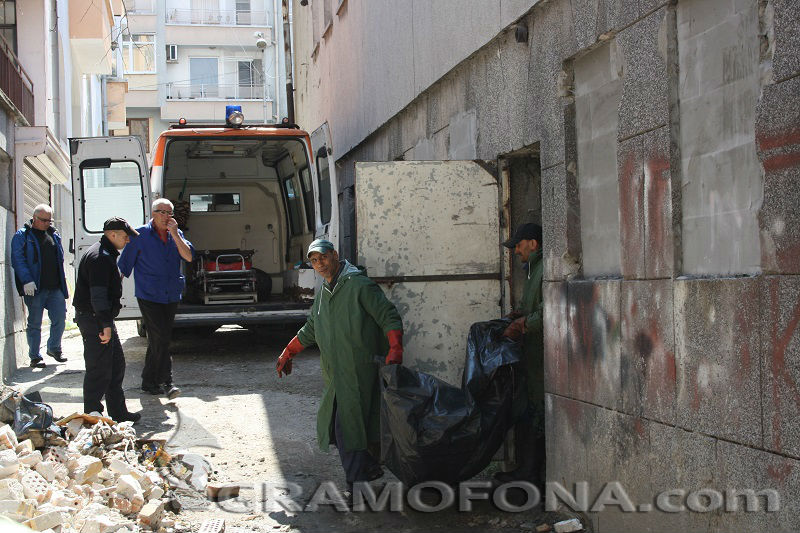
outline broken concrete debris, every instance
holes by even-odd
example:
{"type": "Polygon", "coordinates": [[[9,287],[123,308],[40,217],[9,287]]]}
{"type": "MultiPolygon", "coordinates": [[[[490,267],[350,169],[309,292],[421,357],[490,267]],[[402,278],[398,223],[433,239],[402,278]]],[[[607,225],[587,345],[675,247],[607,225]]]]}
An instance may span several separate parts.
{"type": "MultiPolygon", "coordinates": [[[[181,508],[174,490],[179,487],[190,490],[202,498],[214,469],[199,455],[186,453],[171,457],[165,450],[164,441],[139,441],[130,422],[116,423],[108,418],[77,413],[56,422],[49,431],[40,433],[35,442],[30,439],[18,440],[7,411],[0,420],[0,515],[37,531],[53,531],[61,533],[129,533],[151,531],[168,533],[186,528],[176,521],[173,513],[181,508]]],[[[233,489],[229,485],[212,484],[212,491],[232,493],[233,489]]]]}
{"type": "Polygon", "coordinates": [[[554,531],[557,533],[569,533],[581,531],[584,529],[579,519],[574,518],[567,520],[561,521],[554,524],[554,531]]]}

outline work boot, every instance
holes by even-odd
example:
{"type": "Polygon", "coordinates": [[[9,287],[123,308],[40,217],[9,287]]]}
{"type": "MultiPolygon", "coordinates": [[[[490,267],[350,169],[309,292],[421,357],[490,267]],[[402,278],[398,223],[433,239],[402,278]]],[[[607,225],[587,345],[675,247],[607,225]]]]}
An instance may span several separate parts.
{"type": "Polygon", "coordinates": [[[48,349],[46,352],[49,356],[53,357],[57,362],[62,362],[62,363],[67,361],[67,358],[63,356],[63,355],[61,351],[52,351],[48,349]]]}
{"type": "Polygon", "coordinates": [[[28,365],[32,368],[46,368],[46,364],[41,357],[36,359],[32,359],[28,365]]]}
{"type": "Polygon", "coordinates": [[[163,385],[163,389],[166,395],[169,400],[173,400],[178,397],[181,393],[181,389],[178,387],[171,383],[166,383],[163,385]]]}
{"type": "Polygon", "coordinates": [[[141,412],[127,412],[127,413],[115,419],[118,422],[127,422],[129,421],[135,424],[141,419],[141,412]]]}

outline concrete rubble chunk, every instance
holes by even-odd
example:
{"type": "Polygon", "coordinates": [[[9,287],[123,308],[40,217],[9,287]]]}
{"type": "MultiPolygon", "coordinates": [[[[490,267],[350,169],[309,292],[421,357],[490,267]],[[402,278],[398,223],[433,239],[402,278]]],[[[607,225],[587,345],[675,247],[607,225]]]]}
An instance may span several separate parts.
{"type": "Polygon", "coordinates": [[[33,468],[37,464],[43,460],[43,454],[38,450],[34,450],[34,451],[25,455],[19,456],[19,462],[33,468]]]}
{"type": "Polygon", "coordinates": [[[96,457],[90,456],[82,456],[77,459],[77,464],[75,468],[71,470],[70,476],[78,483],[83,484],[93,481],[103,469],[102,461],[96,457]]]}
{"type": "Polygon", "coordinates": [[[16,453],[20,455],[33,452],[35,448],[33,443],[30,439],[26,439],[20,442],[19,442],[15,449],[16,453]]]}
{"type": "Polygon", "coordinates": [[[554,524],[554,531],[557,533],[570,533],[584,530],[581,522],[577,519],[573,518],[568,520],[561,521],[554,524]]]}
{"type": "Polygon", "coordinates": [[[137,480],[132,475],[120,475],[117,481],[117,488],[116,492],[131,501],[135,496],[144,494],[143,493],[141,486],[137,480]]]}
{"type": "Polygon", "coordinates": [[[13,448],[11,449],[5,449],[0,452],[0,478],[6,478],[15,474],[16,474],[19,468],[19,460],[13,448]]]}
{"type": "Polygon", "coordinates": [[[61,512],[56,511],[52,511],[32,518],[22,524],[36,531],[43,531],[54,528],[64,523],[64,517],[61,512]]]}
{"type": "Polygon", "coordinates": [[[160,501],[153,501],[155,502],[150,502],[144,505],[138,515],[138,522],[142,525],[147,526],[153,529],[156,529],[162,517],[164,510],[164,503],[160,501]]]}
{"type": "Polygon", "coordinates": [[[220,501],[238,497],[240,489],[239,484],[229,483],[210,482],[206,487],[206,495],[209,500],[216,501],[220,501]]]}
{"type": "Polygon", "coordinates": [[[73,493],[68,491],[62,491],[60,490],[53,493],[50,499],[50,503],[59,507],[69,508],[73,510],[81,509],[83,503],[82,499],[73,493]]]}
{"type": "Polygon", "coordinates": [[[26,498],[36,499],[40,504],[48,500],[52,493],[49,483],[38,473],[34,471],[29,471],[22,477],[21,482],[26,498]]]}
{"type": "Polygon", "coordinates": [[[225,533],[225,519],[212,518],[214,519],[208,519],[204,521],[197,533],[225,533]]]}
{"type": "Polygon", "coordinates": [[[34,470],[40,474],[44,478],[49,482],[53,482],[56,476],[54,465],[56,464],[51,461],[43,461],[35,464],[34,470]]]}
{"type": "Polygon", "coordinates": [[[132,466],[120,459],[115,457],[108,463],[108,468],[113,472],[120,475],[130,474],[132,466]]]}
{"type": "Polygon", "coordinates": [[[85,521],[80,533],[111,533],[122,530],[131,524],[128,522],[121,522],[110,516],[106,515],[100,515],[89,518],[85,521]]]}
{"type": "Polygon", "coordinates": [[[19,480],[12,478],[8,478],[0,480],[0,500],[21,500],[25,499],[23,487],[19,480]]]}
{"type": "Polygon", "coordinates": [[[15,451],[18,444],[19,444],[15,433],[12,427],[8,425],[3,425],[5,426],[0,427],[0,449],[9,449],[15,451]]]}
{"type": "Polygon", "coordinates": [[[36,513],[36,502],[33,500],[0,500],[0,515],[7,516],[17,521],[21,519],[28,519],[33,517],[36,513]]]}
{"type": "Polygon", "coordinates": [[[83,429],[83,419],[79,418],[75,418],[67,423],[66,426],[68,434],[72,437],[77,436],[79,432],[83,429]]]}

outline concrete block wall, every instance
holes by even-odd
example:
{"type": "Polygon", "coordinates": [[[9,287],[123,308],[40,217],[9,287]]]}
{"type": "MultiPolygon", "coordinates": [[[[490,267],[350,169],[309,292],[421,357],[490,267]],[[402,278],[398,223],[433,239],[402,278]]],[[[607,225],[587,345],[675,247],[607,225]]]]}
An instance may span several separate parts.
{"type": "Polygon", "coordinates": [[[588,481],[591,504],[609,481],[619,481],[639,512],[622,512],[618,505],[587,513],[594,531],[800,531],[800,421],[800,208],[800,3],[792,0],[552,0],[539,3],[523,17],[531,35],[527,43],[517,43],[510,27],[451,70],[338,161],[344,256],[353,256],[354,239],[354,162],[405,159],[494,159],[527,146],[539,150],[545,270],[545,374],[549,480],[565,484],[588,481]],[[606,53],[614,53],[620,96],[603,128],[616,120],[612,152],[586,158],[586,109],[581,109],[579,85],[592,56],[606,53]],[[709,509],[703,493],[773,489],[780,499],[776,512],[709,509]],[[605,207],[618,221],[618,227],[592,244],[620,250],[615,271],[586,246],[591,212],[605,207]],[[617,174],[599,203],[581,190],[596,165],[617,174]],[[657,510],[656,497],[664,491],[673,491],[669,501],[680,509],[657,510]]]}

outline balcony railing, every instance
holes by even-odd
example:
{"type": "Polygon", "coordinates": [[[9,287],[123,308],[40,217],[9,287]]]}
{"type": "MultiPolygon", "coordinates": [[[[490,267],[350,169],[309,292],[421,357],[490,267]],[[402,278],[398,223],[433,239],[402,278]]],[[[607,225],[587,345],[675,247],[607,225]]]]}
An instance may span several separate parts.
{"type": "Polygon", "coordinates": [[[0,88],[6,95],[30,124],[34,125],[34,107],[33,84],[30,78],[20,64],[18,59],[6,41],[0,35],[0,88]]]}
{"type": "Polygon", "coordinates": [[[241,100],[262,100],[264,97],[264,86],[260,84],[248,84],[244,85],[234,84],[208,84],[186,83],[168,83],[166,87],[166,98],[173,100],[218,100],[222,99],[241,100]]]}
{"type": "Polygon", "coordinates": [[[166,16],[166,22],[170,24],[201,25],[207,25],[260,26],[258,27],[270,26],[268,19],[267,12],[263,11],[225,10],[197,9],[167,9],[166,16]]]}

